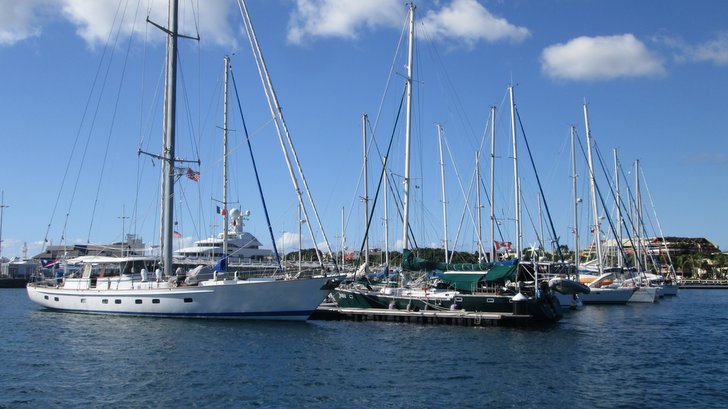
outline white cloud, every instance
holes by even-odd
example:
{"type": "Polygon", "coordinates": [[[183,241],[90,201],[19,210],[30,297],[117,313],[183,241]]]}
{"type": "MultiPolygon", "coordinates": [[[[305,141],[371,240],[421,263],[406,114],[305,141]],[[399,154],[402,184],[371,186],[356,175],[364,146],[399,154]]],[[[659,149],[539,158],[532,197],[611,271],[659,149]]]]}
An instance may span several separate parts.
{"type": "Polygon", "coordinates": [[[705,43],[698,45],[694,51],[694,59],[697,61],[710,61],[719,65],[724,65],[728,64],[728,32],[721,32],[716,37],[716,38],[705,43]]]}
{"type": "Polygon", "coordinates": [[[464,40],[469,46],[480,40],[494,42],[500,40],[522,41],[531,35],[527,28],[513,25],[506,20],[493,15],[476,0],[453,0],[449,5],[436,12],[428,11],[423,20],[425,26],[435,38],[446,38],[464,40]]]}
{"type": "Polygon", "coordinates": [[[717,65],[728,65],[728,30],[717,34],[714,39],[695,45],[689,44],[680,38],[662,36],[654,38],[656,42],[666,45],[673,50],[673,57],[678,62],[711,62],[717,65]]]}
{"type": "Polygon", "coordinates": [[[382,26],[389,27],[396,27],[401,24],[406,10],[400,0],[296,0],[296,8],[291,14],[289,21],[288,41],[295,44],[304,43],[307,39],[317,37],[337,37],[351,39],[357,38],[360,30],[367,28],[372,29],[382,26]]]}
{"type": "Polygon", "coordinates": [[[24,241],[10,238],[10,239],[2,239],[2,258],[25,257],[26,253],[28,257],[32,257],[40,253],[43,247],[43,241],[26,242],[24,241]]]}
{"type": "Polygon", "coordinates": [[[173,237],[173,247],[175,250],[194,246],[195,239],[189,236],[185,236],[180,238],[173,237]]]}
{"type": "MultiPolygon", "coordinates": [[[[281,236],[276,239],[276,244],[279,252],[283,254],[293,251],[297,251],[299,247],[299,234],[296,232],[291,232],[283,231],[281,236]]],[[[306,247],[303,243],[301,247],[306,247]]]]}
{"type": "MultiPolygon", "coordinates": [[[[68,20],[77,27],[77,34],[91,46],[102,44],[108,39],[111,30],[118,31],[125,36],[132,34],[141,38],[148,32],[151,38],[164,39],[157,28],[145,27],[148,10],[150,19],[160,25],[165,26],[167,21],[167,2],[152,2],[149,11],[146,7],[147,2],[122,2],[112,0],[0,0],[0,45],[5,44],[10,45],[33,36],[39,36],[42,30],[42,23],[52,18],[68,20]],[[138,3],[140,10],[133,9],[138,3]]],[[[190,9],[190,2],[179,2],[180,33],[194,36],[198,31],[202,42],[234,47],[235,39],[227,17],[232,11],[233,3],[225,0],[206,0],[200,11],[190,9]]]]}
{"type": "Polygon", "coordinates": [[[401,252],[403,249],[403,240],[401,239],[397,239],[394,243],[392,247],[389,249],[392,251],[397,251],[401,252]]]}
{"type": "Polygon", "coordinates": [[[623,77],[630,77],[663,75],[665,71],[661,60],[647,49],[645,45],[631,34],[593,37],[580,37],[573,39],[566,43],[553,45],[544,49],[541,56],[541,69],[549,77],[558,79],[579,80],[602,80],[623,77]]]}
{"type": "MultiPolygon", "coordinates": [[[[167,21],[167,2],[151,2],[151,9],[133,10],[131,6],[125,10],[124,5],[115,0],[64,0],[63,15],[78,27],[77,32],[85,41],[91,45],[105,43],[111,29],[117,30],[120,19],[117,15],[117,7],[119,15],[124,17],[121,26],[121,33],[125,35],[134,34],[140,36],[145,36],[147,12],[151,21],[165,27],[167,21]]],[[[179,9],[179,29],[182,34],[194,36],[198,30],[202,41],[223,45],[228,45],[233,43],[232,31],[226,15],[231,11],[231,3],[221,0],[206,0],[200,10],[191,10],[188,2],[180,2],[179,9]]],[[[157,31],[154,27],[149,30],[157,31]]]]}
{"type": "Polygon", "coordinates": [[[31,37],[36,37],[40,35],[42,31],[43,16],[51,9],[50,5],[52,4],[50,0],[0,0],[0,45],[11,45],[31,37]]]}

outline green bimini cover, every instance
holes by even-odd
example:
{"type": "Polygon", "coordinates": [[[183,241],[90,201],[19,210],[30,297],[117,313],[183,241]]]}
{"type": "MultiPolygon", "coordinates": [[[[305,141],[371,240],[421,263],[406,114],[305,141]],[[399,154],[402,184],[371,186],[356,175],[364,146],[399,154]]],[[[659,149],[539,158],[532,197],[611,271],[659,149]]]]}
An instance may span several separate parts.
{"type": "Polygon", "coordinates": [[[472,292],[476,290],[478,286],[478,282],[486,276],[486,273],[480,272],[459,272],[449,271],[441,274],[442,281],[446,283],[450,286],[459,291],[467,291],[472,292]]]}
{"type": "Polygon", "coordinates": [[[403,249],[403,256],[402,269],[412,271],[428,271],[437,270],[453,272],[464,272],[463,274],[449,273],[445,275],[452,277],[452,282],[444,280],[457,289],[461,285],[463,290],[469,290],[480,281],[487,281],[492,282],[514,280],[515,278],[518,264],[518,260],[513,260],[491,263],[449,263],[435,262],[417,257],[408,249],[403,249]],[[483,272],[483,274],[478,274],[475,272],[483,272]]]}

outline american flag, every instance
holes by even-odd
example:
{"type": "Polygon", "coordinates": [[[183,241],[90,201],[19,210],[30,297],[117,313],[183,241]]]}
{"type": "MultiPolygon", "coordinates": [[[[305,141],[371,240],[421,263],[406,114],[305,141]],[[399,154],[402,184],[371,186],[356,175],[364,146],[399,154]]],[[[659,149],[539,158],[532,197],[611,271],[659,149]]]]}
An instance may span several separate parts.
{"type": "Polygon", "coordinates": [[[194,181],[199,181],[200,177],[200,173],[197,171],[192,170],[191,168],[187,168],[186,172],[186,176],[190,179],[194,181]]]}

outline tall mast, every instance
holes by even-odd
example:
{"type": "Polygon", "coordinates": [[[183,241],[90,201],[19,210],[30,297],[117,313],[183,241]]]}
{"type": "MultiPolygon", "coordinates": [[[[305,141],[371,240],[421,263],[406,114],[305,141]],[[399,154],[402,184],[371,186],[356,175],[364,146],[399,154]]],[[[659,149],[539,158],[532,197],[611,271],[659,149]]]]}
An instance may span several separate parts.
{"type": "Polygon", "coordinates": [[[484,255],[482,243],[482,229],[481,210],[482,206],[481,201],[480,176],[480,167],[479,163],[480,157],[480,152],[476,150],[475,161],[475,175],[476,197],[476,203],[477,211],[476,215],[477,221],[477,228],[478,250],[478,261],[482,263],[484,255]]]}
{"type": "Polygon", "coordinates": [[[571,126],[571,150],[572,172],[572,187],[574,211],[573,215],[574,229],[574,240],[575,244],[574,257],[574,263],[577,276],[578,277],[580,257],[579,232],[578,219],[578,208],[579,200],[577,196],[577,182],[575,146],[575,134],[576,130],[575,126],[571,126]]]}
{"type": "Polygon", "coordinates": [[[411,116],[412,104],[412,81],[413,65],[414,35],[415,21],[414,17],[415,7],[414,3],[409,3],[410,13],[410,21],[407,72],[407,98],[406,121],[405,156],[405,165],[403,185],[403,240],[402,238],[403,250],[409,247],[408,237],[409,221],[409,196],[410,174],[410,159],[411,137],[411,124],[412,120],[411,116]]]}
{"type": "Polygon", "coordinates": [[[545,239],[543,225],[542,208],[541,204],[542,200],[540,192],[537,194],[538,214],[539,219],[540,239],[540,244],[542,248],[542,253],[546,252],[545,251],[545,239]]]}
{"type": "MultiPolygon", "coordinates": [[[[284,117],[282,108],[279,102],[263,57],[247,8],[245,0],[238,2],[251,47],[268,102],[271,115],[276,129],[283,154],[287,164],[292,183],[304,216],[304,220],[310,220],[306,206],[304,206],[302,193],[290,157],[295,161],[296,167],[318,225],[329,253],[336,264],[336,261],[318,212],[314,203],[311,192],[304,174],[284,117]]],[[[307,222],[307,228],[312,239],[320,267],[325,268],[319,251],[311,223],[307,222]]]]}
{"type": "MultiPolygon", "coordinates": [[[[384,186],[383,184],[385,194],[384,195],[384,230],[385,238],[384,236],[385,244],[385,266],[389,267],[389,238],[388,234],[389,230],[388,221],[388,176],[386,166],[384,172],[384,186]]],[[[386,164],[386,159],[382,162],[386,164]]]]}
{"type": "Polygon", "coordinates": [[[344,271],[345,261],[345,233],[344,229],[345,225],[344,216],[344,207],[342,207],[341,210],[341,269],[342,273],[344,271]]]}
{"type": "MultiPolygon", "coordinates": [[[[122,222],[122,238],[120,242],[121,243],[120,247],[120,251],[121,257],[124,257],[124,248],[126,244],[126,246],[128,250],[127,253],[128,254],[130,249],[128,241],[126,237],[125,226],[125,219],[127,219],[130,217],[125,216],[125,207],[126,206],[122,205],[122,213],[120,217],[119,218],[122,222]]],[[[1,222],[1,218],[0,220],[0,230],[2,226],[1,222]]],[[[0,203],[1,207],[2,203],[0,203]]]]}
{"type": "Polygon", "coordinates": [[[4,208],[9,207],[4,204],[4,191],[0,192],[0,257],[2,253],[2,238],[3,218],[4,208]]]}
{"type": "Polygon", "coordinates": [[[228,228],[229,224],[228,205],[228,84],[230,60],[229,56],[224,56],[224,101],[223,142],[223,219],[223,257],[225,257],[227,266],[228,244],[229,237],[228,228]]]}
{"type": "Polygon", "coordinates": [[[617,148],[613,149],[614,163],[615,189],[617,220],[617,239],[618,241],[616,251],[617,249],[617,266],[621,269],[623,266],[623,257],[622,250],[623,246],[622,227],[621,202],[619,184],[619,165],[617,153],[617,148]]]}
{"type": "Polygon", "coordinates": [[[298,273],[300,274],[302,270],[302,230],[302,224],[306,221],[302,217],[301,206],[299,203],[298,208],[298,240],[299,238],[298,247],[298,273]]]}
{"type": "Polygon", "coordinates": [[[494,205],[494,185],[495,141],[495,121],[496,107],[492,105],[491,110],[491,152],[490,175],[490,240],[491,246],[490,250],[491,256],[490,262],[496,261],[495,236],[495,222],[496,224],[494,205]]]}
{"type": "Polygon", "coordinates": [[[642,213],[639,174],[639,160],[635,160],[634,170],[635,168],[635,212],[636,216],[635,219],[637,224],[636,231],[638,252],[636,254],[636,262],[638,269],[638,273],[642,272],[642,267],[641,260],[644,256],[645,270],[647,265],[646,263],[647,259],[646,252],[643,245],[643,236],[645,233],[642,228],[642,213]]]}
{"type": "MultiPolygon", "coordinates": [[[[369,198],[368,193],[368,176],[367,171],[368,167],[367,140],[367,134],[366,130],[367,120],[367,115],[365,112],[362,116],[362,128],[363,150],[363,168],[364,190],[364,196],[363,200],[364,204],[364,225],[366,229],[369,224],[369,209],[368,202],[369,198]]],[[[369,264],[369,246],[368,233],[365,238],[365,262],[368,267],[369,264]]]]}
{"type": "Polygon", "coordinates": [[[590,176],[591,198],[596,246],[597,251],[598,269],[600,276],[603,272],[603,266],[601,242],[600,231],[600,225],[596,194],[596,184],[592,158],[592,142],[588,117],[588,110],[585,102],[583,106],[584,113],[588,151],[588,164],[590,176]]]}
{"type": "Polygon", "coordinates": [[[438,122],[437,127],[438,133],[439,151],[440,161],[441,179],[442,201],[443,224],[444,234],[444,248],[445,258],[444,262],[447,263],[449,262],[448,235],[447,215],[446,200],[445,177],[445,172],[443,156],[442,133],[442,126],[438,122]]]}
{"type": "Polygon", "coordinates": [[[162,155],[163,159],[163,185],[164,193],[162,197],[163,218],[162,222],[163,228],[163,234],[161,238],[162,260],[165,275],[171,276],[173,272],[173,221],[175,165],[176,108],[177,49],[178,31],[177,15],[178,11],[178,0],[171,0],[169,4],[168,17],[168,23],[166,83],[164,115],[164,142],[162,155]]]}
{"type": "Polygon", "coordinates": [[[516,240],[516,258],[520,260],[521,258],[521,235],[520,216],[521,212],[520,191],[520,182],[517,155],[517,144],[515,120],[515,106],[513,86],[509,86],[509,91],[511,107],[511,127],[512,133],[513,155],[514,181],[515,203],[515,218],[516,240]]]}

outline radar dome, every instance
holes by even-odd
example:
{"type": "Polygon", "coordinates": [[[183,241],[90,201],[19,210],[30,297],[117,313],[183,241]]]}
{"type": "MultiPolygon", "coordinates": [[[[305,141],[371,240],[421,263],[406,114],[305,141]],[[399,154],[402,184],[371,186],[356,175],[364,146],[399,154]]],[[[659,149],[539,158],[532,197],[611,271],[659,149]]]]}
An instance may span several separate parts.
{"type": "Polygon", "coordinates": [[[232,209],[231,209],[229,214],[231,218],[236,219],[240,218],[241,214],[241,211],[238,209],[234,208],[232,209]]]}

